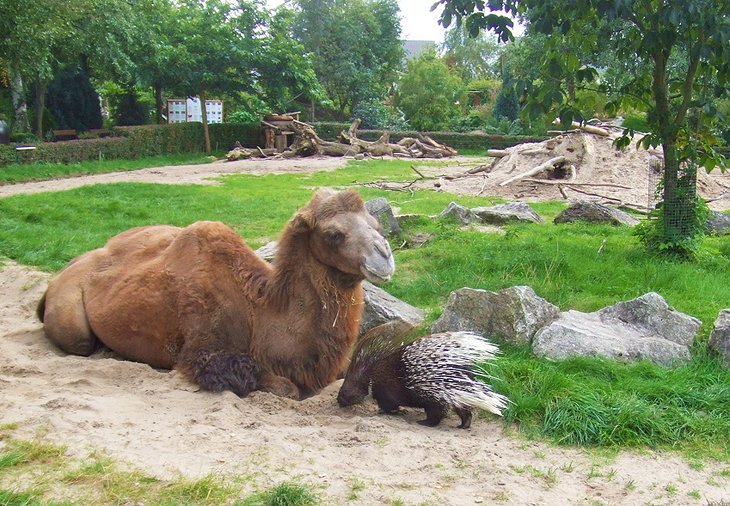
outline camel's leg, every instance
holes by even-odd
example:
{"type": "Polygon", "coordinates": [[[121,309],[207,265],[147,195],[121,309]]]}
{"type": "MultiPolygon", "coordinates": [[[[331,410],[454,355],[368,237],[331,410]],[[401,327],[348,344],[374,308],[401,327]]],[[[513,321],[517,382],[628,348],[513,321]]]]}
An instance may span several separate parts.
{"type": "Polygon", "coordinates": [[[262,372],[259,384],[259,390],[269,392],[281,397],[285,397],[297,400],[301,400],[299,388],[287,378],[276,375],[268,371],[262,372]]]}
{"type": "Polygon", "coordinates": [[[73,285],[62,286],[58,289],[52,285],[44,296],[41,302],[45,307],[39,307],[38,313],[44,323],[45,334],[50,340],[65,352],[72,354],[87,356],[94,352],[97,346],[98,342],[89,324],[84,306],[81,286],[73,285]]]}
{"type": "Polygon", "coordinates": [[[205,349],[189,349],[182,352],[176,368],[205,390],[214,391],[220,391],[229,390],[241,397],[245,397],[252,391],[259,387],[259,379],[260,373],[258,364],[249,355],[235,351],[225,351],[205,349]]]}

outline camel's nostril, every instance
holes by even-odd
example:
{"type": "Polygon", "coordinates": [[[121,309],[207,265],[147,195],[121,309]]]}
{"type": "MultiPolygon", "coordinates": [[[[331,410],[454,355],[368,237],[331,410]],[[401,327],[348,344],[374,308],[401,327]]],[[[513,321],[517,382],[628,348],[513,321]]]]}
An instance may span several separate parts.
{"type": "Polygon", "coordinates": [[[391,253],[389,245],[387,241],[376,241],[375,246],[376,250],[385,258],[391,257],[391,253]]]}

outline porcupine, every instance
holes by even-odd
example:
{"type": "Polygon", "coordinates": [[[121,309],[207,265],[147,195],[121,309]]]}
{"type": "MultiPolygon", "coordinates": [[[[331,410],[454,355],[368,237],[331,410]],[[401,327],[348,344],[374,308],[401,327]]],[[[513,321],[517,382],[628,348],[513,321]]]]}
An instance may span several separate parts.
{"type": "Polygon", "coordinates": [[[395,413],[400,406],[424,408],[427,419],[418,422],[427,426],[437,426],[452,407],[461,419],[460,428],[470,428],[473,408],[482,408],[500,416],[509,401],[506,397],[493,391],[491,386],[476,378],[477,374],[488,376],[477,369],[477,364],[492,360],[499,351],[497,347],[478,334],[470,332],[447,332],[427,336],[406,344],[376,335],[366,336],[356,345],[344,381],[337,398],[339,406],[348,406],[361,402],[367,395],[371,384],[373,396],[384,413],[395,413]]]}

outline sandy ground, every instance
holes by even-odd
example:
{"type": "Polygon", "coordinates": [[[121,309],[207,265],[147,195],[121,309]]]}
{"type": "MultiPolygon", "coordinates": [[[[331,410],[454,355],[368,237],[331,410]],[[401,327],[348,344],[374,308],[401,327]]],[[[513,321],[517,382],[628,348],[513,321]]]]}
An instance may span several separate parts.
{"type": "MultiPolygon", "coordinates": [[[[452,415],[438,428],[424,428],[415,422],[423,417],[419,410],[404,410],[397,416],[380,415],[374,402],[342,410],[335,402],[339,382],[307,401],[296,402],[257,392],[242,400],[231,393],[214,394],[203,392],[174,372],[156,370],[142,364],[120,361],[108,353],[86,358],[65,355],[47,341],[33,311],[46,286],[48,275],[8,262],[0,269],[0,424],[17,422],[16,437],[30,438],[40,430],[47,431],[47,439],[67,446],[71,455],[82,457],[97,449],[160,478],[204,476],[210,474],[251,476],[251,487],[269,487],[290,478],[313,485],[327,504],[387,504],[399,499],[405,504],[503,504],[526,505],[580,504],[707,504],[711,501],[730,501],[730,486],[726,465],[708,461],[700,470],[673,454],[623,451],[617,455],[532,442],[505,431],[500,421],[492,417],[475,419],[470,430],[457,430],[458,418],[452,415]]],[[[49,191],[104,181],[204,182],[205,178],[233,171],[259,171],[263,162],[239,162],[243,167],[221,164],[153,170],[5,187],[0,190],[49,191]]],[[[339,160],[307,161],[318,168],[338,166],[339,160]]]]}

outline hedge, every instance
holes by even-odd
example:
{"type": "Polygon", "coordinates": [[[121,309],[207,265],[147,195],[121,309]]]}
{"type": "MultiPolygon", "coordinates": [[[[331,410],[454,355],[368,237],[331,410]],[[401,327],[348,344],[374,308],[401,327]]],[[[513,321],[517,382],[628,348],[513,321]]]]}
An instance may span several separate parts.
{"type": "Polygon", "coordinates": [[[235,123],[219,123],[209,125],[209,130],[211,138],[211,145],[214,150],[223,150],[227,151],[233,148],[236,142],[240,142],[243,146],[250,147],[263,146],[263,132],[260,123],[239,124],[235,123]]]}
{"type": "MultiPolygon", "coordinates": [[[[0,166],[18,162],[25,163],[41,162],[50,163],[73,163],[83,161],[101,159],[133,159],[157,155],[181,153],[197,153],[205,150],[202,123],[179,123],[168,125],[151,125],[120,127],[113,128],[113,137],[41,143],[36,144],[36,150],[20,152],[16,152],[14,145],[0,145],[0,166]]],[[[259,124],[210,124],[209,129],[212,147],[217,150],[230,150],[237,140],[244,145],[253,147],[260,144],[261,130],[259,124]]]]}
{"type": "MultiPolygon", "coordinates": [[[[471,133],[445,132],[421,132],[439,142],[448,145],[458,150],[468,148],[491,149],[502,149],[526,142],[541,142],[548,137],[517,136],[471,133]]],[[[325,140],[337,140],[341,131],[349,129],[350,123],[319,122],[313,124],[319,136],[325,140]]],[[[376,141],[382,134],[384,130],[358,130],[357,134],[359,138],[368,141],[376,141]]],[[[405,137],[416,137],[419,132],[414,131],[390,132],[391,142],[396,142],[405,137]]]]}

